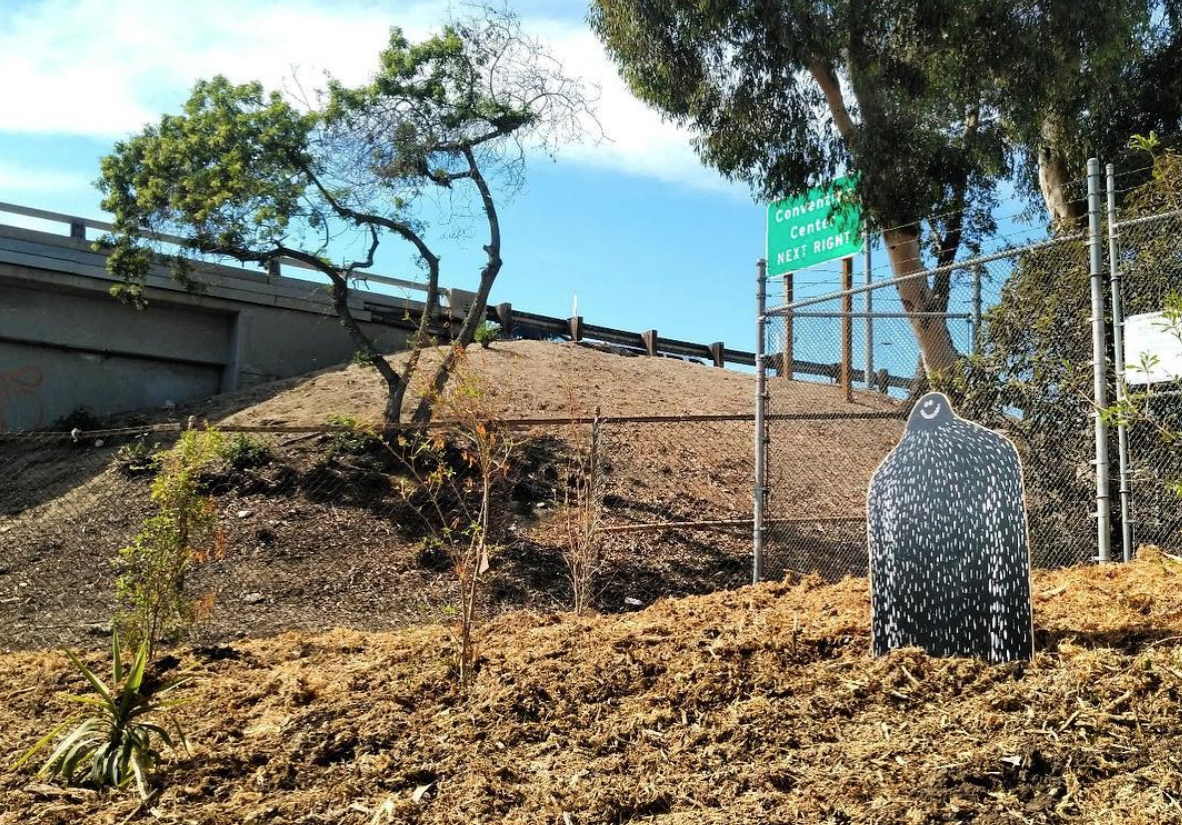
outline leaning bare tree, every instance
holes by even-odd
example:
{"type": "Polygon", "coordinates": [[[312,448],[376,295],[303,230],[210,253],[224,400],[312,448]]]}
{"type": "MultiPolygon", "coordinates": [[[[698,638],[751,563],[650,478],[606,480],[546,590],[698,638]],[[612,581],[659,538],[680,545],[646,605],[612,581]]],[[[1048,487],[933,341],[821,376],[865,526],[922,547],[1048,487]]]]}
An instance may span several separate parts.
{"type": "MultiPolygon", "coordinates": [[[[234,85],[221,76],[197,84],[183,110],[119,144],[102,162],[103,207],[115,215],[109,267],[120,279],[115,295],[143,307],[145,279],[161,246],[150,238],[166,233],[187,239],[169,255],[175,278],[196,289],[189,262],[196,254],[267,265],[285,258],[299,261],[326,276],[335,312],[364,360],[373,365],[386,385],[385,423],[398,423],[407,387],[419,364],[420,352],[431,342],[433,313],[438,296],[442,256],[427,242],[427,227],[416,216],[416,207],[434,192],[442,222],[453,224],[469,214],[460,188],[468,186],[487,225],[486,256],[475,297],[455,337],[461,349],[471,343],[502,262],[502,241],[496,203],[522,184],[526,156],[578,139],[592,119],[588,93],[507,10],[486,8],[470,19],[453,21],[438,34],[414,45],[395,27],[371,83],[353,89],[333,80],[309,102],[265,92],[260,84],[234,85]],[[408,244],[425,275],[426,296],[407,362],[400,370],[386,360],[350,310],[350,292],[373,262],[381,242],[392,236],[408,244]]],[[[436,392],[446,383],[455,355],[447,354],[430,382],[436,392]]],[[[420,420],[430,416],[430,404],[421,403],[414,414],[420,420]]]]}

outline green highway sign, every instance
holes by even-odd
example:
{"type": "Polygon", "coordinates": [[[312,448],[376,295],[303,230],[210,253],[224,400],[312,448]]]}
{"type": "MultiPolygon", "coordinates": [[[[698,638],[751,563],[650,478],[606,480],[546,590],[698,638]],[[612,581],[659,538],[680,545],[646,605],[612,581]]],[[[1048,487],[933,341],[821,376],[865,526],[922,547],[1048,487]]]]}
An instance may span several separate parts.
{"type": "Polygon", "coordinates": [[[779,275],[800,270],[829,261],[855,255],[863,250],[860,209],[854,204],[839,205],[839,192],[853,189],[855,182],[850,176],[836,179],[831,187],[811,189],[804,195],[770,204],[767,209],[767,271],[769,275],[779,275]]]}

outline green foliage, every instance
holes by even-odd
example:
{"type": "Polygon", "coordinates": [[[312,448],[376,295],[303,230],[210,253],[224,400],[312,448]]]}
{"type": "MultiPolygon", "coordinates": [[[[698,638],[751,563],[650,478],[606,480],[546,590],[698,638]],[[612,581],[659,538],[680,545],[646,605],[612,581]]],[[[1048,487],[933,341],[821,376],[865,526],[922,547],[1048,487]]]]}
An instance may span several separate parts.
{"type": "MultiPolygon", "coordinates": [[[[303,172],[312,162],[309,152],[310,135],[318,117],[299,113],[277,93],[266,94],[259,83],[235,85],[222,76],[198,82],[180,115],[168,115],[136,136],[117,143],[113,153],[102,159],[99,185],[104,197],[102,207],[115,215],[114,235],[101,242],[110,251],[109,268],[122,279],[115,289],[120,298],[142,304],[142,286],[152,258],[136,235],[184,227],[195,251],[229,254],[273,248],[287,235],[292,220],[304,214],[301,199],[308,184],[303,172]]],[[[173,273],[184,282],[186,271],[182,265],[173,273]]]]}
{"type": "Polygon", "coordinates": [[[352,355],[350,359],[350,363],[356,366],[373,366],[376,359],[373,355],[362,350],[357,350],[352,355]]]}
{"type": "MultiPolygon", "coordinates": [[[[324,276],[336,313],[360,351],[377,351],[349,308],[349,292],[388,236],[409,244],[426,276],[425,304],[435,305],[441,260],[425,238],[421,198],[463,186],[478,200],[490,233],[476,301],[483,306],[501,266],[501,232],[496,210],[499,197],[521,186],[527,147],[548,150],[581,135],[588,103],[580,83],[563,75],[560,64],[524,33],[511,11],[488,7],[415,44],[393,28],[372,81],[355,89],[330,78],[326,88],[295,104],[255,83],[236,85],[220,76],[198,82],[181,113],[171,114],[117,145],[102,161],[103,208],[114,214],[114,231],[97,244],[109,253],[108,267],[118,280],[111,293],[139,307],[146,305],[143,287],[156,251],[165,256],[174,277],[189,289],[200,288],[188,259],[199,254],[263,265],[289,256],[324,276]],[[367,250],[358,260],[340,260],[334,252],[352,247],[367,250]],[[179,236],[183,241],[150,241],[151,232],[179,236]]],[[[402,395],[419,360],[411,356],[401,376],[383,358],[371,361],[387,386],[386,415],[394,422],[400,417],[402,395]]],[[[432,200],[446,205],[441,221],[460,221],[472,212],[462,197],[432,200]]],[[[413,353],[428,345],[430,313],[420,314],[413,353]]],[[[474,322],[462,324],[458,337],[466,346],[474,331],[474,322]]],[[[446,380],[446,366],[441,366],[438,384],[446,380]]]]}
{"type": "Polygon", "coordinates": [[[218,449],[219,456],[232,468],[240,471],[259,468],[270,463],[273,458],[273,452],[268,442],[258,437],[254,437],[244,433],[237,433],[228,438],[223,439],[218,449]]]}
{"type": "Polygon", "coordinates": [[[475,332],[474,339],[482,348],[489,348],[493,342],[501,339],[502,335],[502,328],[497,324],[486,321],[482,321],[477,327],[475,332]]]}
{"type": "Polygon", "coordinates": [[[342,415],[329,415],[325,421],[331,429],[328,436],[326,451],[330,456],[343,455],[364,455],[373,452],[382,446],[382,440],[373,428],[360,422],[354,417],[342,415]]]}
{"type": "Polygon", "coordinates": [[[120,446],[115,455],[114,460],[115,465],[124,475],[135,476],[155,473],[160,468],[160,457],[157,452],[158,444],[149,445],[142,437],[137,439],[120,446]]]}
{"type": "Polygon", "coordinates": [[[860,174],[858,193],[870,222],[889,228],[956,207],[958,181],[968,181],[986,191],[1004,170],[1007,136],[997,121],[972,116],[996,104],[1013,59],[1013,34],[1020,22],[993,2],[892,3],[856,6],[849,2],[704,2],[597,0],[591,7],[591,23],[636,95],[697,133],[697,148],[704,161],[728,176],[748,183],[761,199],[776,199],[831,180],[845,171],[860,174]],[[821,114],[827,103],[816,78],[831,76],[848,84],[840,117],[821,114]],[[842,121],[847,108],[854,118],[847,128],[842,121]]]}
{"type": "Polygon", "coordinates": [[[151,716],[176,705],[178,701],[161,699],[188,681],[182,678],[164,686],[145,676],[150,649],[146,640],[140,644],[134,659],[127,665],[123,664],[119,637],[116,631],[112,639],[112,683],[108,686],[71,651],[65,653],[93,689],[92,695],[66,695],[66,700],[86,706],[90,712],[72,716],[51,731],[23,755],[12,768],[19,768],[64,733],[37,774],[61,778],[70,784],[122,788],[134,779],[142,799],[150,796],[150,777],[160,758],[155,739],[170,747],[184,740],[183,733],[175,725],[176,741],[163,726],[148,720],[151,716]]]}
{"type": "Polygon", "coordinates": [[[520,97],[500,85],[506,80],[515,85],[521,78],[509,79],[525,57],[517,47],[512,17],[498,21],[495,16],[488,21],[472,20],[448,25],[438,34],[412,45],[399,28],[394,28],[379,58],[380,71],[369,85],[350,89],[335,81],[329,83],[329,101],[323,115],[332,135],[342,128],[353,135],[357,126],[381,124],[381,133],[390,144],[380,148],[384,162],[378,176],[385,181],[421,181],[449,185],[458,146],[479,146],[483,139],[497,140],[540,123],[557,103],[546,96],[520,97]],[[496,57],[510,58],[499,70],[496,57]],[[389,106],[396,100],[399,109],[389,106]]]}
{"type": "Polygon", "coordinates": [[[128,608],[118,617],[129,637],[150,646],[163,639],[175,639],[187,635],[198,618],[202,603],[193,601],[186,592],[186,580],[191,566],[225,554],[223,536],[218,528],[216,502],[201,489],[201,474],[222,454],[224,441],[219,433],[210,429],[203,431],[186,431],[172,449],[160,455],[158,473],[152,484],[151,498],[156,514],[146,519],[130,545],[120,550],[118,561],[122,568],[117,584],[117,593],[128,608]]]}
{"type": "Polygon", "coordinates": [[[847,0],[757,0],[741,3],[724,0],[594,0],[589,21],[636,95],[694,132],[701,159],[729,177],[749,184],[760,199],[777,199],[853,171],[860,174],[858,193],[871,226],[890,228],[956,210],[931,222],[933,237],[964,231],[967,239],[991,229],[987,214],[998,180],[1015,179],[1023,193],[1038,194],[1039,153],[1052,148],[1066,155],[1069,179],[1076,177],[1087,155],[1108,146],[1112,158],[1131,132],[1178,125],[1182,99],[1178,15],[1143,0],[1082,0],[1072,3],[1024,4],[981,0],[857,3],[847,0]],[[961,228],[959,212],[966,204],[970,210],[961,228]]]}
{"type": "Polygon", "coordinates": [[[1161,146],[1161,142],[1155,130],[1151,130],[1147,135],[1135,134],[1128,140],[1128,148],[1134,151],[1147,153],[1153,155],[1161,146]]]}

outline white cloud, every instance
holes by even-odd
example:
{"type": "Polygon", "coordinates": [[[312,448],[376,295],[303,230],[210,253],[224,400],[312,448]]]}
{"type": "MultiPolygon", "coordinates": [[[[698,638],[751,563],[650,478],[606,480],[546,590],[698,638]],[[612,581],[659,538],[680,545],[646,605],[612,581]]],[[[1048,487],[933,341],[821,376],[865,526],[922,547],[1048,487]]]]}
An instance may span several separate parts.
{"type": "MultiPolygon", "coordinates": [[[[400,3],[396,9],[376,0],[283,0],[247,3],[233,0],[42,0],[0,13],[0,133],[56,133],[112,139],[135,131],[163,111],[177,107],[194,80],[220,72],[239,82],[256,78],[271,87],[290,86],[293,73],[306,85],[315,87],[325,70],[349,83],[361,82],[371,71],[391,24],[399,24],[413,37],[427,32],[443,15],[440,4],[420,0],[400,3]]],[[[667,122],[632,96],[594,36],[582,24],[538,18],[525,20],[527,29],[541,37],[564,62],[567,71],[601,87],[599,116],[607,141],[571,146],[561,155],[577,163],[612,169],[712,191],[743,192],[700,164],[685,131],[667,122]]]]}
{"type": "Polygon", "coordinates": [[[665,182],[688,185],[697,188],[745,195],[747,190],[726,181],[716,172],[703,166],[692,148],[689,131],[667,121],[632,94],[594,35],[584,27],[552,22],[536,21],[530,27],[562,60],[566,71],[598,86],[600,91],[597,113],[606,138],[603,142],[577,144],[567,148],[563,154],[583,163],[652,177],[665,182]]]}

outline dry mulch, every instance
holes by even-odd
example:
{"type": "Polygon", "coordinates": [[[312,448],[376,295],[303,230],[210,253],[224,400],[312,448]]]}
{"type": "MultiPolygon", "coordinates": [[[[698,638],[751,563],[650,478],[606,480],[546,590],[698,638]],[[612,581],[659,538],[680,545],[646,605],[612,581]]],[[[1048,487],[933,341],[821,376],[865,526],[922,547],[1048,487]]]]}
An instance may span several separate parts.
{"type": "MultiPolygon", "coordinates": [[[[122,823],[127,816],[164,823],[619,823],[923,823],[1182,823],[1182,568],[1167,557],[1148,551],[1133,565],[1036,573],[1034,585],[1038,652],[1033,663],[996,666],[904,650],[876,660],[868,655],[868,594],[864,579],[830,585],[811,579],[668,601],[623,617],[509,614],[483,629],[479,677],[466,695],[457,692],[451,672],[452,641],[447,627],[388,634],[338,630],[318,635],[290,634],[179,653],[184,665],[197,664],[198,678],[180,715],[192,741],[191,754],[169,756],[159,776],[162,791],[143,812],[132,795],[57,788],[23,773],[0,776],[0,823],[122,823]]],[[[59,653],[31,652],[0,656],[0,753],[16,755],[68,709],[57,693],[82,687],[59,653]]]]}

